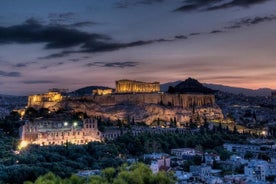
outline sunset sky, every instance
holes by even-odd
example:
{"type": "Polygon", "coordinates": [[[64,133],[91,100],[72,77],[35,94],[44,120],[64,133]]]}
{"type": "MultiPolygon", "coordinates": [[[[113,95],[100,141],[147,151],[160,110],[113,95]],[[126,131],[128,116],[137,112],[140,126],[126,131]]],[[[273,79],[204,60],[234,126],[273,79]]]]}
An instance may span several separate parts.
{"type": "Polygon", "coordinates": [[[43,1],[31,0],[1,0],[0,15],[0,94],[21,95],[26,95],[45,92],[50,88],[66,88],[70,91],[86,86],[95,85],[115,87],[115,80],[124,79],[132,79],[150,82],[157,81],[164,83],[193,77],[201,82],[256,89],[266,87],[276,89],[276,0],[270,0],[57,0],[47,0],[43,1]]]}

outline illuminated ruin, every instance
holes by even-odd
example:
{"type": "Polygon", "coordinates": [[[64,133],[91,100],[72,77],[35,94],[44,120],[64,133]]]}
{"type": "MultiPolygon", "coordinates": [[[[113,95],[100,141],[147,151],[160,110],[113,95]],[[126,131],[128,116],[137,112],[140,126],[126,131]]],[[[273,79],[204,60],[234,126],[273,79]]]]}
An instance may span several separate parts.
{"type": "Polygon", "coordinates": [[[138,81],[132,80],[118,80],[120,81],[116,81],[116,93],[155,93],[160,92],[160,83],[158,82],[149,83],[145,82],[138,81]]]}
{"type": "Polygon", "coordinates": [[[28,102],[27,107],[32,107],[37,109],[42,108],[48,108],[55,105],[56,104],[61,101],[62,101],[63,97],[61,92],[59,91],[49,91],[49,92],[42,94],[38,94],[29,96],[28,98],[28,102]]]}
{"type": "Polygon", "coordinates": [[[46,145],[62,145],[67,143],[78,144],[85,144],[89,142],[96,141],[103,141],[102,135],[98,128],[97,120],[93,119],[86,119],[82,122],[76,122],[68,123],[70,122],[52,121],[47,120],[43,121],[37,121],[33,122],[27,121],[21,128],[21,142],[28,144],[35,144],[43,146],[46,145]]]}

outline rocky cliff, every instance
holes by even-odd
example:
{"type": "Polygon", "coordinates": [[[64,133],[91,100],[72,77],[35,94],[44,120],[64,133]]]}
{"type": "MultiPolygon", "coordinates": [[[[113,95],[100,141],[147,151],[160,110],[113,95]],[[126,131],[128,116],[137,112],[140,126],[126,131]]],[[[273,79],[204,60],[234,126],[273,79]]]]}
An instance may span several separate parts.
{"type": "Polygon", "coordinates": [[[223,117],[222,113],[219,107],[215,103],[214,95],[186,95],[175,94],[171,95],[165,94],[128,94],[124,95],[93,96],[86,97],[66,99],[52,107],[54,109],[64,109],[75,113],[78,112],[85,112],[89,116],[100,116],[105,119],[109,119],[113,121],[120,120],[133,120],[136,122],[143,122],[150,124],[158,119],[164,121],[169,122],[173,119],[180,123],[190,122],[190,119],[196,116],[202,120],[205,118],[212,120],[222,119],[223,117]]]}

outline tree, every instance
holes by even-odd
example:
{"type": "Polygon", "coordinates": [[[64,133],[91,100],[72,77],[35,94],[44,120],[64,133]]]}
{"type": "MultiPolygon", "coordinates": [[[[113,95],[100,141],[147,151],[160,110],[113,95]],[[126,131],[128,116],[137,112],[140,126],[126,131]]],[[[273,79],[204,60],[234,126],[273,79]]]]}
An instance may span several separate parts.
{"type": "Polygon", "coordinates": [[[168,91],[167,92],[171,94],[175,93],[175,88],[173,86],[169,86],[168,91]]]}
{"type": "Polygon", "coordinates": [[[112,183],[116,173],[116,170],[112,167],[111,167],[104,169],[102,172],[102,176],[110,183],[112,183]]]}
{"type": "Polygon", "coordinates": [[[107,184],[111,183],[118,184],[168,184],[174,184],[176,180],[175,180],[174,176],[170,173],[160,172],[157,174],[153,174],[149,167],[142,163],[138,163],[128,166],[122,166],[117,169],[113,168],[108,168],[103,170],[101,175],[92,176],[89,180],[86,180],[77,176],[73,175],[69,178],[62,179],[51,172],[37,178],[34,183],[30,182],[25,182],[25,184],[107,184]]]}

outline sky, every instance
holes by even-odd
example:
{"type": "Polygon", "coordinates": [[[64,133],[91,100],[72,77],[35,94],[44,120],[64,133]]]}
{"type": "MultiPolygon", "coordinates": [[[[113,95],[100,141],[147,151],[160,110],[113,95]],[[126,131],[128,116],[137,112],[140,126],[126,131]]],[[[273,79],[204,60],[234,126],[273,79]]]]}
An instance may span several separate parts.
{"type": "Polygon", "coordinates": [[[115,80],[128,79],[150,82],[157,81],[164,83],[179,80],[184,80],[189,77],[197,79],[201,82],[255,89],[266,87],[276,89],[276,1],[272,0],[58,0],[39,1],[35,0],[1,0],[0,9],[0,94],[17,95],[27,95],[46,92],[49,88],[64,88],[70,91],[83,87],[93,85],[115,87],[115,80]]]}

